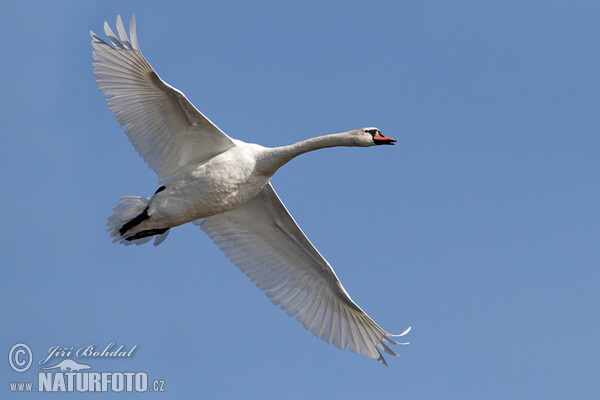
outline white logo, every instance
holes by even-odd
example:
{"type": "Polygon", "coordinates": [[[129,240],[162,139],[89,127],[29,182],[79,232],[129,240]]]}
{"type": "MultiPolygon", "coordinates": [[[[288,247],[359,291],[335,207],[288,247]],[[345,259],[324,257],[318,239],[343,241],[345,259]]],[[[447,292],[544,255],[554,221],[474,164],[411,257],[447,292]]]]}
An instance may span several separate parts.
{"type": "Polygon", "coordinates": [[[40,368],[45,370],[49,369],[60,368],[60,372],[78,372],[81,370],[90,369],[91,367],[90,365],[82,364],[78,363],[70,359],[66,359],[53,366],[42,368],[40,368]]]}
{"type": "Polygon", "coordinates": [[[21,343],[17,343],[10,349],[9,354],[9,363],[12,369],[17,372],[24,372],[28,370],[32,364],[33,356],[32,352],[28,345],[21,343]],[[20,358],[24,356],[27,355],[28,360],[20,358]]]}
{"type": "MultiPolygon", "coordinates": [[[[10,392],[143,392],[165,392],[165,381],[160,379],[150,380],[147,373],[142,371],[134,372],[93,372],[91,365],[78,362],[68,357],[90,358],[112,358],[131,357],[137,345],[128,350],[122,345],[118,347],[112,342],[102,349],[95,344],[84,346],[75,351],[74,347],[51,346],[47,357],[39,361],[40,369],[37,373],[37,387],[33,381],[23,382],[9,382],[10,392]],[[55,361],[47,363],[53,365],[45,367],[40,366],[55,357],[67,357],[59,362],[55,361]],[[55,370],[47,372],[43,370],[55,370]]],[[[29,346],[23,343],[16,343],[10,350],[8,355],[10,365],[13,370],[20,373],[26,371],[31,367],[33,360],[33,354],[29,346]]]]}

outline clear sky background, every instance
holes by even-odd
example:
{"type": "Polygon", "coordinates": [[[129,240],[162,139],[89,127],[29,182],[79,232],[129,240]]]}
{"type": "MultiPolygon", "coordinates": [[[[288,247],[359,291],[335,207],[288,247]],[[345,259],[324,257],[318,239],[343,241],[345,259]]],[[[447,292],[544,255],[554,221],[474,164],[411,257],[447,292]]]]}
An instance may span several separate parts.
{"type": "Polygon", "coordinates": [[[79,348],[88,344],[138,346],[131,360],[88,360],[96,371],[146,371],[151,379],[165,379],[165,393],[91,395],[86,397],[322,399],[597,399],[599,395],[600,277],[600,3],[594,2],[540,1],[465,2],[219,2],[26,1],[3,3],[0,23],[2,37],[0,114],[2,123],[2,224],[0,292],[0,398],[43,398],[38,394],[10,394],[8,382],[37,380],[37,362],[53,345],[79,348]],[[159,246],[124,247],[110,242],[104,222],[121,195],[150,195],[157,189],[156,177],[137,155],[108,108],[94,81],[89,29],[103,36],[102,23],[121,14],[126,22],[135,12],[141,49],[162,78],[182,91],[201,111],[232,137],[274,147],[322,134],[374,125],[399,141],[395,147],[329,149],[301,156],[279,171],[272,182],[305,233],[330,262],[351,295],[385,330],[398,333],[411,324],[410,346],[396,347],[402,358],[388,358],[389,367],[322,342],[272,304],[194,225],[179,227],[159,246]],[[10,370],[5,354],[14,343],[26,342],[34,352],[34,366],[22,375],[10,370]]]}

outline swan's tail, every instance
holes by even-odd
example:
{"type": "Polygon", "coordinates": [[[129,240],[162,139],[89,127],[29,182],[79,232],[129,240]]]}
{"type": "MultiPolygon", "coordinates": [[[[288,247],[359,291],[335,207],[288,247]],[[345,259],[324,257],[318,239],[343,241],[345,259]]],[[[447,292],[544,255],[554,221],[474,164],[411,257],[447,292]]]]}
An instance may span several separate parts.
{"type": "Polygon", "coordinates": [[[132,233],[127,233],[134,227],[149,218],[147,211],[150,199],[137,196],[127,196],[119,198],[122,202],[113,208],[114,213],[108,217],[107,223],[110,236],[114,238],[113,242],[118,242],[125,245],[129,245],[133,244],[140,245],[149,242],[154,235],[155,238],[154,245],[157,246],[165,240],[169,232],[169,228],[144,230],[132,233]]]}

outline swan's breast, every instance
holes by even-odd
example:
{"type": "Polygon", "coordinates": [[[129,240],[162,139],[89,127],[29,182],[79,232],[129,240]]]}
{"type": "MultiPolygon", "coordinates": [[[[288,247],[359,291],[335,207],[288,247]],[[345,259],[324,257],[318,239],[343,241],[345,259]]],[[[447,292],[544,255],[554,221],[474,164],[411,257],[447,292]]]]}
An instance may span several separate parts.
{"type": "Polygon", "coordinates": [[[216,156],[205,163],[187,167],[166,184],[166,189],[155,195],[152,201],[150,210],[156,220],[160,219],[166,222],[180,224],[235,209],[255,196],[271,177],[258,173],[256,165],[261,146],[246,144],[242,146],[236,146],[227,151],[216,156]]]}

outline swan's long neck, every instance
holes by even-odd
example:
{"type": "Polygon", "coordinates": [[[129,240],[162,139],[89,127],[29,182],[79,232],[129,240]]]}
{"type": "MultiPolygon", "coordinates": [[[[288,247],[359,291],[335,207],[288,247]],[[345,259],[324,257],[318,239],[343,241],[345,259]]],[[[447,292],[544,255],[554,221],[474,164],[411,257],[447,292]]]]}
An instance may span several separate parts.
{"type": "Polygon", "coordinates": [[[357,146],[356,141],[346,132],[342,133],[330,134],[312,138],[292,144],[292,145],[270,148],[267,155],[269,167],[274,169],[273,173],[279,168],[287,163],[294,158],[302,154],[312,151],[325,148],[341,146],[357,146]]]}

